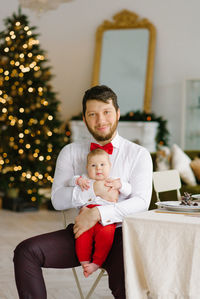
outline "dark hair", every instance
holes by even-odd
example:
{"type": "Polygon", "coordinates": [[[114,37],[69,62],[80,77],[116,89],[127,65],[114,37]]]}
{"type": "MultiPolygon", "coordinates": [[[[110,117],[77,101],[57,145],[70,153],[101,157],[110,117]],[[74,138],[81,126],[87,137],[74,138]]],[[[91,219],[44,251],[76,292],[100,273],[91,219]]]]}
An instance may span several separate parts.
{"type": "Polygon", "coordinates": [[[102,102],[106,103],[111,99],[116,111],[117,111],[119,107],[117,101],[117,96],[111,88],[110,88],[105,85],[97,85],[87,90],[84,95],[82,102],[82,108],[83,116],[85,116],[86,109],[86,105],[87,101],[92,100],[102,101],[102,102]]]}

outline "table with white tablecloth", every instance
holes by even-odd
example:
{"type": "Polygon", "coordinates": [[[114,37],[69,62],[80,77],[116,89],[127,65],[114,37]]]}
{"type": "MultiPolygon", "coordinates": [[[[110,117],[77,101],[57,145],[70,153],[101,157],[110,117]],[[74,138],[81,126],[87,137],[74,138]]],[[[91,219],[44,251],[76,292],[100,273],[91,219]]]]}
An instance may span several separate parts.
{"type": "Polygon", "coordinates": [[[127,299],[143,299],[147,298],[158,299],[200,299],[200,216],[198,212],[195,216],[187,214],[187,215],[175,213],[160,213],[156,210],[136,214],[125,219],[123,223],[124,253],[126,288],[127,299]]]}

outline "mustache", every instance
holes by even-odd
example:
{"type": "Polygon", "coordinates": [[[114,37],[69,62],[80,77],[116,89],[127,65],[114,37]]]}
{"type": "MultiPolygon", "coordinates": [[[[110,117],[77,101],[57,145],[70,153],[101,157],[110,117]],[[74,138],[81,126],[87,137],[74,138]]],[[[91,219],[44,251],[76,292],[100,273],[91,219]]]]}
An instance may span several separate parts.
{"type": "Polygon", "coordinates": [[[89,126],[86,120],[85,121],[87,127],[89,132],[90,132],[90,134],[96,139],[94,140],[101,141],[106,141],[111,139],[113,135],[117,128],[118,123],[118,119],[116,116],[116,119],[114,123],[112,124],[107,124],[107,126],[110,126],[110,131],[109,133],[105,135],[101,135],[101,133],[99,133],[95,132],[96,129],[102,126],[96,126],[94,130],[89,126]]]}

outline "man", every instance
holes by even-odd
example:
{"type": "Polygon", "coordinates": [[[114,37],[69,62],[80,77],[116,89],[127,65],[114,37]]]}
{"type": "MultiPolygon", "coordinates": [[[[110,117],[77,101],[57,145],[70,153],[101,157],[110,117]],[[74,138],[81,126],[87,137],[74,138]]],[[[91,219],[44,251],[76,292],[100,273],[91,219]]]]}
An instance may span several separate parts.
{"type": "Polygon", "coordinates": [[[113,180],[108,181],[105,187],[97,182],[93,183],[93,187],[83,191],[79,188],[75,187],[67,187],[67,181],[73,176],[77,174],[84,173],[86,168],[86,158],[91,146],[91,142],[99,145],[108,147],[111,151],[110,159],[112,166],[110,177],[117,177],[120,192],[121,181],[129,182],[132,188],[132,192],[128,199],[122,200],[113,205],[105,206],[100,206],[89,209],[84,206],[76,218],[74,226],[71,224],[66,229],[34,237],[26,240],[19,244],[15,250],[14,261],[16,282],[20,299],[30,298],[41,299],[46,299],[46,291],[41,269],[42,267],[51,268],[70,268],[80,265],[75,253],[74,239],[93,226],[99,221],[104,225],[113,223],[117,223],[117,226],[112,247],[103,267],[107,271],[109,278],[109,286],[114,297],[118,299],[126,299],[125,291],[123,257],[122,231],[121,224],[124,217],[137,212],[145,211],[149,207],[152,189],[152,163],[150,155],[146,149],[119,136],[117,132],[117,128],[120,112],[117,102],[117,96],[109,87],[101,85],[93,87],[85,92],[83,99],[83,119],[89,131],[93,137],[90,141],[69,144],[63,148],[58,156],[52,190],[52,202],[56,210],[68,209],[74,207],[75,198],[79,200],[81,204],[89,202],[97,196],[104,198],[108,196],[106,190],[108,186],[112,188],[116,185],[113,180]]]}

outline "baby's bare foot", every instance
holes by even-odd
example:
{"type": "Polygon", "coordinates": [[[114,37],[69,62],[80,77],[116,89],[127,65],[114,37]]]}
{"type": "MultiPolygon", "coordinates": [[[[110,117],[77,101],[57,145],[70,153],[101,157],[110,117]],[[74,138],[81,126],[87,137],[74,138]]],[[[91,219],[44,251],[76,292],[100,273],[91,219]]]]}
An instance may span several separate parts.
{"type": "Polygon", "coordinates": [[[99,267],[100,266],[94,263],[90,263],[88,264],[84,264],[83,267],[84,271],[83,273],[85,277],[87,277],[97,270],[99,267]]]}
{"type": "Polygon", "coordinates": [[[91,262],[89,261],[84,261],[80,262],[83,268],[83,265],[88,264],[91,262]]]}

